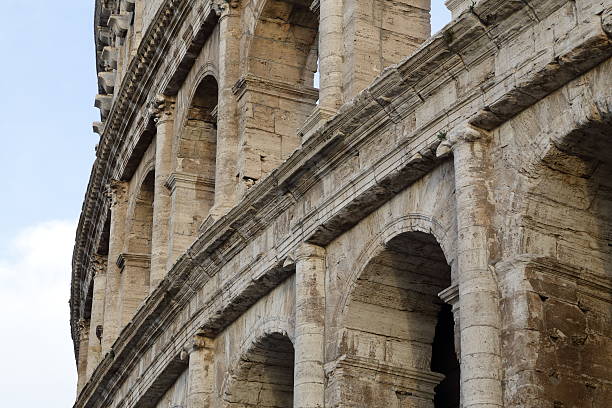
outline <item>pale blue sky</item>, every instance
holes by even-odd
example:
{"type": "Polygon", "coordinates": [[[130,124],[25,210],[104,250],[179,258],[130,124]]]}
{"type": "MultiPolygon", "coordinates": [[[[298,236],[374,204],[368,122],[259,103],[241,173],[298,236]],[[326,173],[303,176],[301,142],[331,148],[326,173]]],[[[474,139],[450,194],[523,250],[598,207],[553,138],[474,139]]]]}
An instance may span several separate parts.
{"type": "MultiPolygon", "coordinates": [[[[24,408],[66,408],[73,404],[75,393],[75,372],[68,324],[69,318],[68,307],[71,252],[74,240],[74,233],[94,156],[94,147],[99,137],[91,132],[91,123],[100,116],[92,104],[97,88],[94,61],[93,30],[93,0],[1,0],[3,21],[0,27],[0,49],[3,53],[0,68],[0,169],[5,185],[0,194],[0,360],[0,393],[3,405],[24,408]]],[[[433,32],[450,19],[441,0],[433,0],[433,32]]]]}

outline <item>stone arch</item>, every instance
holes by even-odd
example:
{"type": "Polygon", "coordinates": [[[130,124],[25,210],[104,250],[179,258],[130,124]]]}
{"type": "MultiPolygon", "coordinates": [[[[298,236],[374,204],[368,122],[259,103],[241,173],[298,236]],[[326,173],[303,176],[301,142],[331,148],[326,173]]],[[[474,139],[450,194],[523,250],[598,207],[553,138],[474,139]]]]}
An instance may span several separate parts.
{"type": "Polygon", "coordinates": [[[190,196],[188,200],[196,203],[197,210],[194,216],[197,220],[193,224],[195,228],[205,219],[214,203],[217,145],[217,124],[218,82],[210,66],[205,66],[198,74],[197,81],[189,96],[189,104],[184,110],[179,136],[175,148],[176,166],[178,175],[194,184],[189,190],[190,196]]]}
{"type": "Polygon", "coordinates": [[[380,232],[370,239],[367,244],[350,266],[351,275],[349,275],[348,282],[338,304],[338,309],[335,313],[336,317],[336,321],[342,322],[349,299],[350,295],[354,290],[358,279],[368,261],[385,248],[388,243],[394,238],[404,233],[413,232],[419,232],[430,234],[435,238],[451,268],[455,262],[455,256],[456,252],[455,241],[448,236],[447,229],[435,218],[424,214],[414,213],[398,217],[389,222],[382,228],[380,232]]]}
{"type": "Polygon", "coordinates": [[[153,218],[155,179],[154,162],[146,162],[141,171],[137,173],[126,226],[126,234],[123,251],[116,261],[121,270],[119,291],[120,295],[119,310],[121,328],[128,324],[149,293],[151,284],[151,260],[153,229],[153,218]]]}
{"type": "Polygon", "coordinates": [[[318,39],[318,17],[310,10],[311,0],[263,0],[255,4],[255,10],[251,10],[250,23],[247,30],[249,34],[247,40],[245,64],[245,72],[258,77],[289,84],[297,84],[309,87],[314,87],[314,75],[317,69],[318,39]]]}
{"type": "Polygon", "coordinates": [[[263,0],[247,4],[244,14],[245,26],[245,44],[241,58],[242,77],[234,88],[237,99],[240,126],[239,133],[241,138],[238,169],[239,195],[280,165],[302,142],[298,133],[316,106],[318,91],[314,86],[314,75],[317,70],[318,28],[318,18],[309,8],[311,2],[306,0],[263,0]]]}
{"type": "Polygon", "coordinates": [[[153,166],[155,164],[151,163],[147,167],[138,183],[130,218],[131,224],[128,236],[127,243],[126,252],[131,253],[147,255],[151,255],[151,245],[153,221],[154,191],[155,172],[153,166]]]}
{"type": "Polygon", "coordinates": [[[293,407],[293,381],[294,351],[293,344],[287,331],[289,325],[276,321],[268,321],[259,325],[243,343],[238,357],[231,366],[223,388],[223,406],[230,408],[263,407],[288,408],[293,407]]]}
{"type": "Polygon", "coordinates": [[[545,401],[555,401],[560,405],[602,405],[608,399],[604,384],[609,383],[611,375],[594,367],[609,365],[610,359],[603,361],[601,350],[609,349],[611,344],[608,328],[610,319],[609,277],[612,271],[612,122],[610,97],[598,97],[597,93],[611,88],[594,83],[587,77],[556,92],[524,111],[495,131],[496,135],[505,135],[517,145],[511,160],[521,166],[513,176],[515,184],[508,190],[512,192],[509,207],[519,214],[512,214],[515,223],[503,239],[503,251],[513,256],[494,266],[500,281],[501,305],[504,315],[502,342],[532,350],[517,361],[516,356],[504,355],[504,399],[516,406],[532,406],[545,401]],[[555,361],[555,368],[545,376],[539,376],[549,368],[550,361],[555,361]],[[526,149],[530,142],[534,149],[526,149]]]}
{"type": "Polygon", "coordinates": [[[387,407],[399,404],[415,404],[419,407],[459,407],[459,365],[456,353],[454,320],[452,309],[441,301],[437,294],[451,286],[451,269],[440,241],[445,243],[447,254],[452,253],[442,227],[430,217],[411,215],[390,224],[368,245],[356,260],[347,290],[340,302],[340,315],[338,321],[340,330],[337,365],[341,370],[335,369],[331,376],[338,376],[332,383],[351,390],[336,390],[336,395],[343,395],[347,406],[387,407]],[[366,377],[367,381],[355,380],[366,377]]]}

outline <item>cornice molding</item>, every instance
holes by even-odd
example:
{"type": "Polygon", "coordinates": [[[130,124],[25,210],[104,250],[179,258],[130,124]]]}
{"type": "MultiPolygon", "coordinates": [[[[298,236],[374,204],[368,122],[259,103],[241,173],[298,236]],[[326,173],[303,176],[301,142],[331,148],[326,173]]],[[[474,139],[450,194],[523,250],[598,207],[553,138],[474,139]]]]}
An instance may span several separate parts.
{"type": "Polygon", "coordinates": [[[194,189],[201,191],[205,191],[214,192],[215,184],[215,180],[184,172],[172,172],[165,183],[166,188],[172,193],[179,187],[194,189]]]}
{"type": "Polygon", "coordinates": [[[247,74],[238,80],[232,89],[238,100],[242,98],[247,91],[254,91],[268,94],[272,96],[301,101],[315,102],[318,98],[319,92],[316,88],[290,84],[259,77],[251,74],[247,74]]]}
{"type": "Polygon", "coordinates": [[[133,266],[144,267],[148,267],[150,264],[151,258],[150,254],[128,253],[125,252],[120,254],[119,253],[116,263],[122,273],[127,265],[127,267],[133,266]]]}

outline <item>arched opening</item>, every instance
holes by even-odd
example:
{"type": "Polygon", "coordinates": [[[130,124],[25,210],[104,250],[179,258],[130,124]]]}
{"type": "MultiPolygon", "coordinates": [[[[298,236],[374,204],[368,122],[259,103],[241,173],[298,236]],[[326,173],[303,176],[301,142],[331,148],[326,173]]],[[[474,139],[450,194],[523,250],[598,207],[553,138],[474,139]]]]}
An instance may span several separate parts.
{"type": "Polygon", "coordinates": [[[225,406],[233,408],[258,407],[287,408],[293,408],[294,347],[292,343],[286,335],[278,333],[272,333],[256,342],[246,354],[242,356],[229,384],[224,396],[225,406]]]}
{"type": "Polygon", "coordinates": [[[179,228],[186,237],[186,243],[190,244],[203,220],[207,217],[214,203],[215,195],[215,185],[217,142],[217,120],[218,86],[216,79],[209,74],[201,80],[194,93],[185,118],[184,128],[178,141],[177,152],[177,170],[179,174],[183,175],[185,180],[190,180],[188,184],[182,183],[176,186],[177,205],[184,205],[189,203],[191,210],[186,213],[190,215],[184,219],[190,223],[179,228]]]}
{"type": "Polygon", "coordinates": [[[249,73],[262,78],[294,85],[301,85],[312,88],[314,84],[314,74],[317,69],[318,47],[317,48],[318,17],[310,10],[311,0],[268,0],[261,13],[255,29],[249,55],[249,73]]]}
{"type": "Polygon", "coordinates": [[[130,253],[146,255],[150,256],[151,252],[151,248],[153,221],[154,189],[155,171],[150,171],[144,179],[141,185],[135,201],[130,233],[128,239],[128,252],[130,253]]]}
{"type": "Polygon", "coordinates": [[[240,132],[241,136],[239,166],[240,195],[280,165],[302,142],[298,133],[316,106],[319,91],[314,87],[318,55],[318,17],[310,10],[311,0],[265,0],[258,15],[252,15],[252,25],[247,28],[248,42],[243,60],[243,77],[235,89],[240,113],[240,132]]]}
{"type": "Polygon", "coordinates": [[[149,293],[151,277],[151,258],[153,223],[154,189],[155,171],[151,170],[145,176],[135,197],[127,225],[127,237],[125,249],[117,261],[121,270],[120,291],[120,328],[128,324],[149,293]]]}
{"type": "Polygon", "coordinates": [[[419,232],[408,232],[393,238],[384,249],[371,259],[359,277],[347,306],[341,351],[344,356],[344,378],[339,382],[352,391],[340,393],[348,400],[342,402],[349,406],[386,407],[391,406],[417,406],[441,408],[454,408],[459,406],[459,388],[458,365],[454,343],[454,326],[452,312],[438,297],[438,293],[450,286],[450,270],[440,246],[432,235],[419,232]]]}
{"type": "Polygon", "coordinates": [[[186,125],[186,131],[182,139],[181,148],[178,155],[181,160],[182,170],[188,173],[197,175],[204,189],[200,198],[205,212],[202,217],[207,215],[214,202],[217,143],[217,120],[218,86],[216,79],[211,76],[206,76],[200,83],[197,88],[188,111],[186,125]]]}

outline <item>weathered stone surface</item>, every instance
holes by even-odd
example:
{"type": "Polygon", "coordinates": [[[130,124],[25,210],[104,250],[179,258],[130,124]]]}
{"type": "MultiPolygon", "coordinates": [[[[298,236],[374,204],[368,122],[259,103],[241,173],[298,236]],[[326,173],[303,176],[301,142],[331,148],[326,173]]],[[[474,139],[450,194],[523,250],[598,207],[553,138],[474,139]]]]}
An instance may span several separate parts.
{"type": "Polygon", "coordinates": [[[96,36],[100,141],[78,229],[73,261],[71,323],[79,376],[77,407],[395,407],[604,407],[612,398],[612,307],[612,46],[610,25],[612,5],[608,0],[516,0],[446,1],[455,19],[429,39],[429,1],[184,0],[110,1],[96,3],[96,36]],[[318,61],[320,90],[313,88],[318,61]]]}

